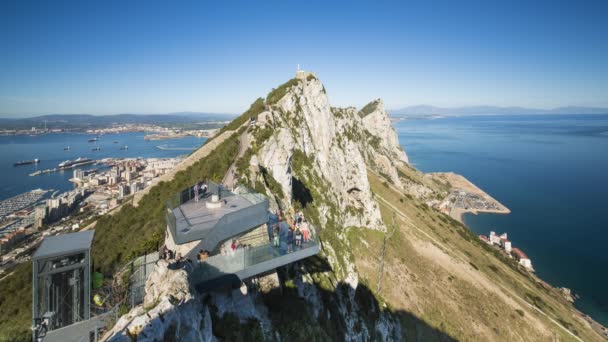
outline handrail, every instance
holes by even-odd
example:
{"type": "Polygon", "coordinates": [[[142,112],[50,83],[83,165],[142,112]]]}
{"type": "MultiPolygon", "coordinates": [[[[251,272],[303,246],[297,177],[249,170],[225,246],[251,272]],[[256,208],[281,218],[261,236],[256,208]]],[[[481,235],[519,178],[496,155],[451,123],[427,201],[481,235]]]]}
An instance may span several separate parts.
{"type": "MultiPolygon", "coordinates": [[[[311,238],[300,247],[294,247],[295,249],[291,251],[284,249],[283,246],[276,246],[271,242],[256,246],[241,248],[227,254],[220,254],[212,256],[205,260],[197,264],[199,271],[196,275],[197,282],[200,283],[216,278],[214,275],[233,274],[246,269],[270,260],[287,255],[319,246],[318,234],[315,232],[311,238]]],[[[311,224],[311,232],[316,230],[311,224]]]]}

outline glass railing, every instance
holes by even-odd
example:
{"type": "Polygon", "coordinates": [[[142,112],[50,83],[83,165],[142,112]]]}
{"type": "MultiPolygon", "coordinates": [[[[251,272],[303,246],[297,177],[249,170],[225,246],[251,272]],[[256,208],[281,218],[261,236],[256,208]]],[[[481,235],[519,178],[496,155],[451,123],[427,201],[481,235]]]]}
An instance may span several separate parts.
{"type": "MultiPolygon", "coordinates": [[[[166,204],[168,208],[173,210],[177,208],[183,204],[193,200],[195,196],[195,192],[192,185],[191,186],[173,195],[167,200],[166,204]]],[[[235,194],[225,188],[221,185],[211,181],[207,181],[207,194],[219,194],[221,198],[226,198],[234,195],[235,194]]],[[[203,193],[199,191],[199,197],[203,193]]]]}
{"type": "Polygon", "coordinates": [[[195,273],[195,278],[197,283],[201,283],[229,274],[234,274],[245,269],[262,263],[280,257],[318,246],[318,240],[312,225],[310,229],[312,234],[308,241],[302,241],[301,246],[296,246],[294,242],[288,243],[287,237],[280,237],[277,246],[272,242],[265,243],[261,245],[238,248],[236,250],[225,253],[212,256],[203,261],[197,261],[198,267],[195,273]]]}

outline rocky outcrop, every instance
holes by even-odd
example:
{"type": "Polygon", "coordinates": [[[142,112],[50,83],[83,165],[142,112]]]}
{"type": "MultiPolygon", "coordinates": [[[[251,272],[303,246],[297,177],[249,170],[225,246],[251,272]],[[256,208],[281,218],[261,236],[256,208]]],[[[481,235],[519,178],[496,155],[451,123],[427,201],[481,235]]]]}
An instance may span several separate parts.
{"type": "Polygon", "coordinates": [[[294,197],[294,182],[299,182],[298,177],[315,178],[319,188],[330,190],[323,195],[337,205],[343,226],[357,226],[383,230],[384,228],[377,205],[372,197],[367,176],[367,167],[370,162],[382,172],[389,175],[396,184],[400,185],[396,167],[400,163],[407,163],[407,157],[399,146],[396,133],[391,125],[381,100],[377,100],[367,106],[371,111],[366,115],[360,115],[355,108],[340,109],[331,107],[323,85],[315,76],[295,81],[275,103],[267,103],[267,110],[259,116],[261,129],[267,128],[272,130],[272,135],[262,142],[254,163],[268,171],[281,186],[286,202],[292,201],[294,197]],[[306,170],[297,170],[294,166],[294,155],[297,151],[302,152],[303,156],[311,162],[305,164],[306,170]]]}
{"type": "Polygon", "coordinates": [[[187,341],[211,341],[212,337],[210,319],[208,310],[194,296],[194,290],[190,287],[186,270],[171,270],[166,260],[159,260],[152,273],[146,281],[144,303],[134,308],[128,313],[120,318],[111,331],[106,334],[104,340],[117,342],[121,341],[129,342],[133,340],[142,341],[182,340],[187,341]]]}
{"type": "Polygon", "coordinates": [[[380,138],[380,141],[377,147],[371,146],[380,151],[385,155],[400,163],[410,163],[405,152],[401,147],[399,143],[397,134],[391,122],[385,109],[383,99],[377,99],[364,106],[358,114],[362,119],[362,126],[374,136],[380,138]]]}

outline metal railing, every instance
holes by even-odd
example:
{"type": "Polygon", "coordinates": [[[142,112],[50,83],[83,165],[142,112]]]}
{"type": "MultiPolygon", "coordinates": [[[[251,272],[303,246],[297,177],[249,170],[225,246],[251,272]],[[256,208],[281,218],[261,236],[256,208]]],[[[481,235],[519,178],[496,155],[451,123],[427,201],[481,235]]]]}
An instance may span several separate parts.
{"type": "Polygon", "coordinates": [[[145,284],[149,275],[153,270],[156,263],[159,259],[159,252],[154,252],[135,259],[127,265],[131,271],[130,280],[129,297],[130,307],[132,308],[143,302],[143,300],[145,293],[145,284]]]}
{"type": "MultiPolygon", "coordinates": [[[[195,198],[195,192],[192,185],[191,186],[171,196],[166,202],[167,207],[170,209],[174,209],[179,208],[179,206],[192,200],[195,198]]],[[[206,194],[218,194],[220,198],[224,198],[234,196],[234,193],[226,189],[221,185],[211,181],[208,181],[206,194]]],[[[203,194],[199,191],[199,196],[203,194]]]]}

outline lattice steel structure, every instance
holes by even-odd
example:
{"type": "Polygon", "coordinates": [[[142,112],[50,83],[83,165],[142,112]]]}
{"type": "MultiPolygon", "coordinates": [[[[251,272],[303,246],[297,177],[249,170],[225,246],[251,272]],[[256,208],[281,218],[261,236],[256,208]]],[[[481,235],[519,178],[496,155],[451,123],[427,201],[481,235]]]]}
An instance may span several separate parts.
{"type": "Polygon", "coordinates": [[[33,278],[32,282],[33,294],[32,310],[33,314],[33,340],[36,341],[43,337],[49,331],[57,329],[90,319],[91,273],[90,264],[91,257],[90,250],[95,231],[84,231],[75,233],[52,236],[45,238],[41,245],[33,256],[33,278]]]}

